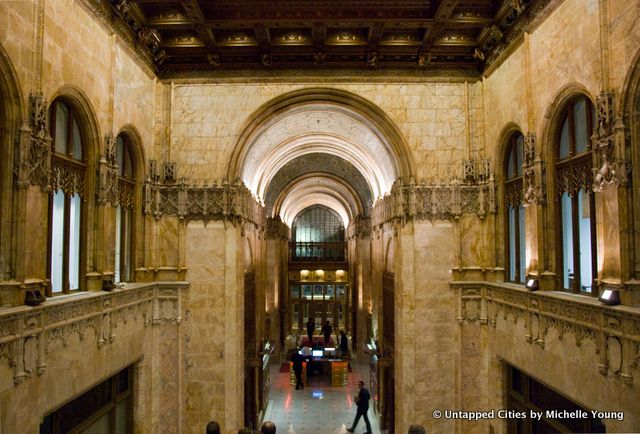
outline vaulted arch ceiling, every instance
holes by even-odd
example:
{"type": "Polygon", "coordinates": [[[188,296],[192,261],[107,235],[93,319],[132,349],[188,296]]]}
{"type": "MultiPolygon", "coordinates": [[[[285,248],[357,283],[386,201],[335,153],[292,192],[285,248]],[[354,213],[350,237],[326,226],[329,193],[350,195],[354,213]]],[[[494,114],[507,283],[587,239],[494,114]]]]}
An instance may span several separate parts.
{"type": "Polygon", "coordinates": [[[338,213],[342,219],[345,227],[358,215],[363,213],[362,203],[354,189],[345,181],[337,177],[319,173],[312,173],[294,180],[281,191],[274,203],[272,214],[274,216],[279,215],[284,223],[291,226],[296,215],[310,206],[317,204],[324,205],[338,213]]]}
{"type": "Polygon", "coordinates": [[[264,201],[267,213],[271,215],[276,201],[281,192],[291,184],[296,179],[311,173],[317,173],[330,174],[342,180],[353,188],[363,208],[363,214],[367,215],[370,208],[373,202],[371,188],[367,181],[357,168],[347,161],[334,155],[322,153],[312,153],[293,159],[283,166],[274,176],[271,180],[267,189],[264,201]]]}
{"type": "Polygon", "coordinates": [[[310,105],[295,108],[274,116],[262,129],[252,142],[244,161],[242,180],[260,199],[264,201],[269,183],[280,169],[293,159],[313,153],[324,153],[334,155],[347,161],[363,175],[370,187],[375,200],[390,190],[391,186],[398,175],[397,165],[384,142],[384,138],[376,128],[356,113],[346,108],[327,103],[315,103],[310,105]]]}

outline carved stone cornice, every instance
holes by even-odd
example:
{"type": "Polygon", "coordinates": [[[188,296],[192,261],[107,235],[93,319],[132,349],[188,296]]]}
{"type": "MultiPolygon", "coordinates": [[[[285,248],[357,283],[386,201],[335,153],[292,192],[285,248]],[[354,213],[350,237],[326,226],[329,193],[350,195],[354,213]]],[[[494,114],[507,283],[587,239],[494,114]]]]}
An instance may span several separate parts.
{"type": "Polygon", "coordinates": [[[355,239],[369,237],[371,236],[372,229],[371,226],[371,219],[360,216],[356,216],[356,218],[352,220],[347,228],[346,234],[348,239],[355,239]]]}
{"type": "Polygon", "coordinates": [[[30,184],[39,186],[47,192],[50,188],[51,166],[51,139],[48,127],[48,104],[42,93],[30,93],[29,100],[30,104],[29,131],[25,129],[21,130],[21,135],[17,141],[17,151],[15,169],[17,176],[17,183],[20,188],[24,188],[30,184]],[[26,134],[29,134],[28,139],[26,134]]]}
{"type": "Polygon", "coordinates": [[[568,334],[573,334],[575,345],[579,347],[585,339],[594,341],[599,363],[594,367],[603,375],[609,375],[622,380],[628,387],[633,385],[632,369],[637,367],[637,361],[640,356],[640,309],[626,306],[611,307],[603,305],[595,300],[588,300],[570,295],[544,291],[531,292],[517,285],[491,282],[451,282],[450,287],[458,292],[457,321],[462,325],[477,322],[494,327],[500,322],[524,320],[527,332],[524,338],[527,343],[538,345],[541,349],[545,349],[545,339],[550,329],[554,329],[559,339],[568,334]],[[616,366],[612,366],[611,346],[616,346],[622,360],[615,361],[616,366]]]}
{"type": "MultiPolygon", "coordinates": [[[[467,180],[454,179],[447,183],[428,184],[424,183],[417,184],[412,178],[407,184],[401,178],[395,182],[390,192],[374,204],[371,218],[373,226],[378,226],[388,221],[413,219],[422,220],[438,220],[457,219],[464,214],[474,214],[483,219],[487,214],[496,212],[495,183],[489,159],[478,162],[479,169],[473,169],[473,176],[467,176],[467,180]]],[[[471,171],[465,162],[465,173],[471,175],[471,171]]]]}
{"type": "Polygon", "coordinates": [[[593,159],[594,164],[593,171],[593,191],[601,191],[606,186],[611,184],[624,186],[628,185],[628,177],[630,169],[626,161],[624,149],[625,145],[624,136],[624,127],[620,118],[616,121],[614,110],[614,93],[602,90],[596,98],[596,123],[592,137],[593,159]]]}
{"type": "Polygon", "coordinates": [[[289,228],[284,222],[283,223],[278,215],[274,218],[267,218],[267,224],[266,235],[267,239],[276,239],[289,240],[289,228]]]}
{"type": "Polygon", "coordinates": [[[144,185],[144,214],[153,215],[157,220],[164,215],[173,215],[187,221],[200,220],[206,222],[214,220],[237,221],[248,221],[264,228],[267,224],[265,209],[240,180],[229,182],[225,179],[219,182],[197,184],[188,182],[185,178],[175,181],[176,171],[175,163],[168,162],[164,164],[164,175],[161,181],[157,171],[157,161],[150,160],[149,175],[144,185]]]}
{"type": "Polygon", "coordinates": [[[99,349],[116,341],[115,328],[134,327],[144,328],[150,325],[169,323],[178,323],[182,320],[181,291],[189,286],[187,282],[177,282],[165,283],[157,282],[148,284],[130,284],[127,288],[110,292],[89,292],[62,299],[51,298],[45,303],[35,307],[22,306],[3,310],[0,314],[0,363],[8,363],[13,367],[14,382],[16,386],[36,374],[43,375],[47,367],[46,356],[55,351],[65,351],[71,337],[78,336],[82,346],[95,345],[99,349]]]}

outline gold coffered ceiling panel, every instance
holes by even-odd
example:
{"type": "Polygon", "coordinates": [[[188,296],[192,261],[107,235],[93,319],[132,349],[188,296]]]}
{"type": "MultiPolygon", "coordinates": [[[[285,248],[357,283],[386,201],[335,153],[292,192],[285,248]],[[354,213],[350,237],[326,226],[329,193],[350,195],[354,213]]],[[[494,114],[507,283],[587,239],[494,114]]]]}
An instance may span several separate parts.
{"type": "Polygon", "coordinates": [[[115,30],[128,33],[126,39],[147,55],[160,77],[184,77],[223,73],[233,75],[234,70],[268,71],[273,70],[334,70],[391,71],[395,74],[432,75],[444,70],[447,76],[476,77],[505,52],[506,47],[517,42],[527,26],[551,0],[312,0],[106,0],[111,5],[115,30]]]}

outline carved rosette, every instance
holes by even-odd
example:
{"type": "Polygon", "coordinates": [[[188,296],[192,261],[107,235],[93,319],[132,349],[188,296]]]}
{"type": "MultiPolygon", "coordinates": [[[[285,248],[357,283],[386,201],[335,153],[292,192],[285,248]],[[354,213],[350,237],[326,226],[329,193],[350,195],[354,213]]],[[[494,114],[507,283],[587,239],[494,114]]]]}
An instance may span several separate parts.
{"type": "Polygon", "coordinates": [[[51,139],[48,127],[48,117],[47,102],[44,98],[42,93],[30,94],[29,100],[30,102],[30,116],[29,120],[30,134],[27,140],[20,140],[17,156],[16,165],[16,171],[18,179],[18,186],[25,187],[29,184],[40,186],[43,190],[48,191],[50,187],[51,165],[51,139]]]}
{"type": "Polygon", "coordinates": [[[621,122],[616,123],[614,112],[614,94],[603,90],[596,98],[596,123],[592,137],[593,159],[594,165],[592,169],[593,175],[593,191],[601,191],[606,185],[628,185],[628,170],[624,155],[624,128],[621,122]],[[618,130],[623,130],[619,135],[618,130]]]}

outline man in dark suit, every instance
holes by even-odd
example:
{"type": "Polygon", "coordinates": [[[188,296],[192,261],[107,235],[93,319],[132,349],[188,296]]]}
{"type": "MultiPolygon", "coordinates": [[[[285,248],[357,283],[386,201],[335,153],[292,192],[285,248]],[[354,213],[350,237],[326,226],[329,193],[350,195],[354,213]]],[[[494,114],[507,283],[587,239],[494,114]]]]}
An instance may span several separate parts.
{"type": "Polygon", "coordinates": [[[371,434],[371,427],[370,422],[367,415],[369,407],[370,394],[368,390],[364,387],[364,381],[359,381],[358,385],[359,389],[359,393],[355,397],[355,401],[357,405],[357,411],[355,419],[351,428],[348,428],[347,431],[352,433],[357,425],[361,416],[363,416],[365,421],[367,432],[366,430],[365,434],[371,434]]]}
{"type": "Polygon", "coordinates": [[[301,378],[303,367],[303,362],[305,361],[305,357],[299,352],[303,349],[300,346],[300,351],[295,351],[291,359],[293,363],[293,370],[296,377],[296,390],[303,389],[304,385],[301,378]]]}

